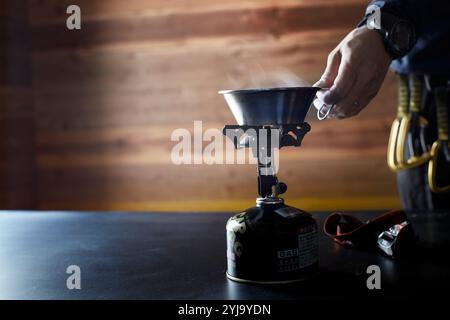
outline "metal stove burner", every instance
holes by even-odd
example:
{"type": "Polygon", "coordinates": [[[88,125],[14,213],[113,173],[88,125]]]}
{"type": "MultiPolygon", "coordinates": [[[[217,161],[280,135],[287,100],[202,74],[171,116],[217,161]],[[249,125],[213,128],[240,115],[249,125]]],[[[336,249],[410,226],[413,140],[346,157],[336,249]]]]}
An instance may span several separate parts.
{"type": "Polygon", "coordinates": [[[251,147],[253,156],[258,159],[258,194],[263,198],[271,196],[273,198],[286,192],[287,188],[286,184],[278,181],[275,172],[271,172],[272,165],[271,161],[274,148],[280,149],[287,146],[300,146],[304,136],[309,132],[311,128],[309,124],[305,122],[300,124],[270,125],[226,125],[223,130],[223,134],[232,140],[236,149],[247,147],[251,147]],[[276,145],[272,145],[275,141],[276,145]]]}

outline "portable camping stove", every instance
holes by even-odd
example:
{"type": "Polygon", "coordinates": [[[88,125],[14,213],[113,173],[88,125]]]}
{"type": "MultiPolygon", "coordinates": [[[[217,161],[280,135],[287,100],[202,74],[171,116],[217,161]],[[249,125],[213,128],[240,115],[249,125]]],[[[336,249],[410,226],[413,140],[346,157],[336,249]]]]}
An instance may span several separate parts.
{"type": "Polygon", "coordinates": [[[239,125],[225,125],[223,132],[234,144],[235,148],[250,147],[258,165],[258,192],[259,196],[256,200],[256,205],[230,218],[226,225],[227,235],[227,277],[234,281],[254,283],[287,283],[302,280],[314,274],[318,267],[318,247],[317,224],[310,214],[302,210],[286,205],[280,195],[287,191],[287,185],[277,180],[276,167],[273,162],[276,149],[288,146],[300,146],[303,138],[310,129],[310,125],[303,121],[314,97],[319,88],[313,87],[296,87],[294,88],[279,88],[221,91],[239,125]]]}

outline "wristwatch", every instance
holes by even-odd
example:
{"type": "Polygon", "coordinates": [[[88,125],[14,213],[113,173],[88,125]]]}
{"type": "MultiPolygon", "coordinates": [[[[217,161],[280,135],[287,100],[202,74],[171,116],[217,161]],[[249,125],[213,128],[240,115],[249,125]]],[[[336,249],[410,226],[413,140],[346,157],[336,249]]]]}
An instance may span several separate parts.
{"type": "Polygon", "coordinates": [[[388,52],[393,59],[397,59],[406,55],[413,47],[416,41],[416,35],[414,25],[408,20],[385,11],[377,6],[372,5],[367,8],[365,17],[358,26],[367,25],[368,28],[376,30],[381,36],[387,52],[388,52]]]}

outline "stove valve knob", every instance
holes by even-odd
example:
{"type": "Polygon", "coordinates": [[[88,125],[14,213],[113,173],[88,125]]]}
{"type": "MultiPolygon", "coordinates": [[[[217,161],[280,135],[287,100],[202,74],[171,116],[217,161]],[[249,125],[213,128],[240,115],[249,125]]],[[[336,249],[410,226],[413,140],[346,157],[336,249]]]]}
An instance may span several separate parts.
{"type": "Polygon", "coordinates": [[[287,185],[281,181],[274,186],[274,195],[275,197],[281,194],[284,194],[287,190],[287,185]]]}

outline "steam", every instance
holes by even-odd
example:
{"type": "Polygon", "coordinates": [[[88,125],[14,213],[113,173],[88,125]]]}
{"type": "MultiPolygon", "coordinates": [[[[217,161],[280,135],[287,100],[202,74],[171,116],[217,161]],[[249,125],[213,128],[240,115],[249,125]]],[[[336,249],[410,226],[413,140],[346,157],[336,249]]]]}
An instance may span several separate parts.
{"type": "Polygon", "coordinates": [[[250,70],[238,72],[233,75],[230,74],[228,77],[233,89],[267,88],[278,87],[295,87],[310,86],[309,82],[303,79],[288,69],[278,67],[276,68],[265,68],[259,64],[256,67],[248,68],[250,70]]]}

